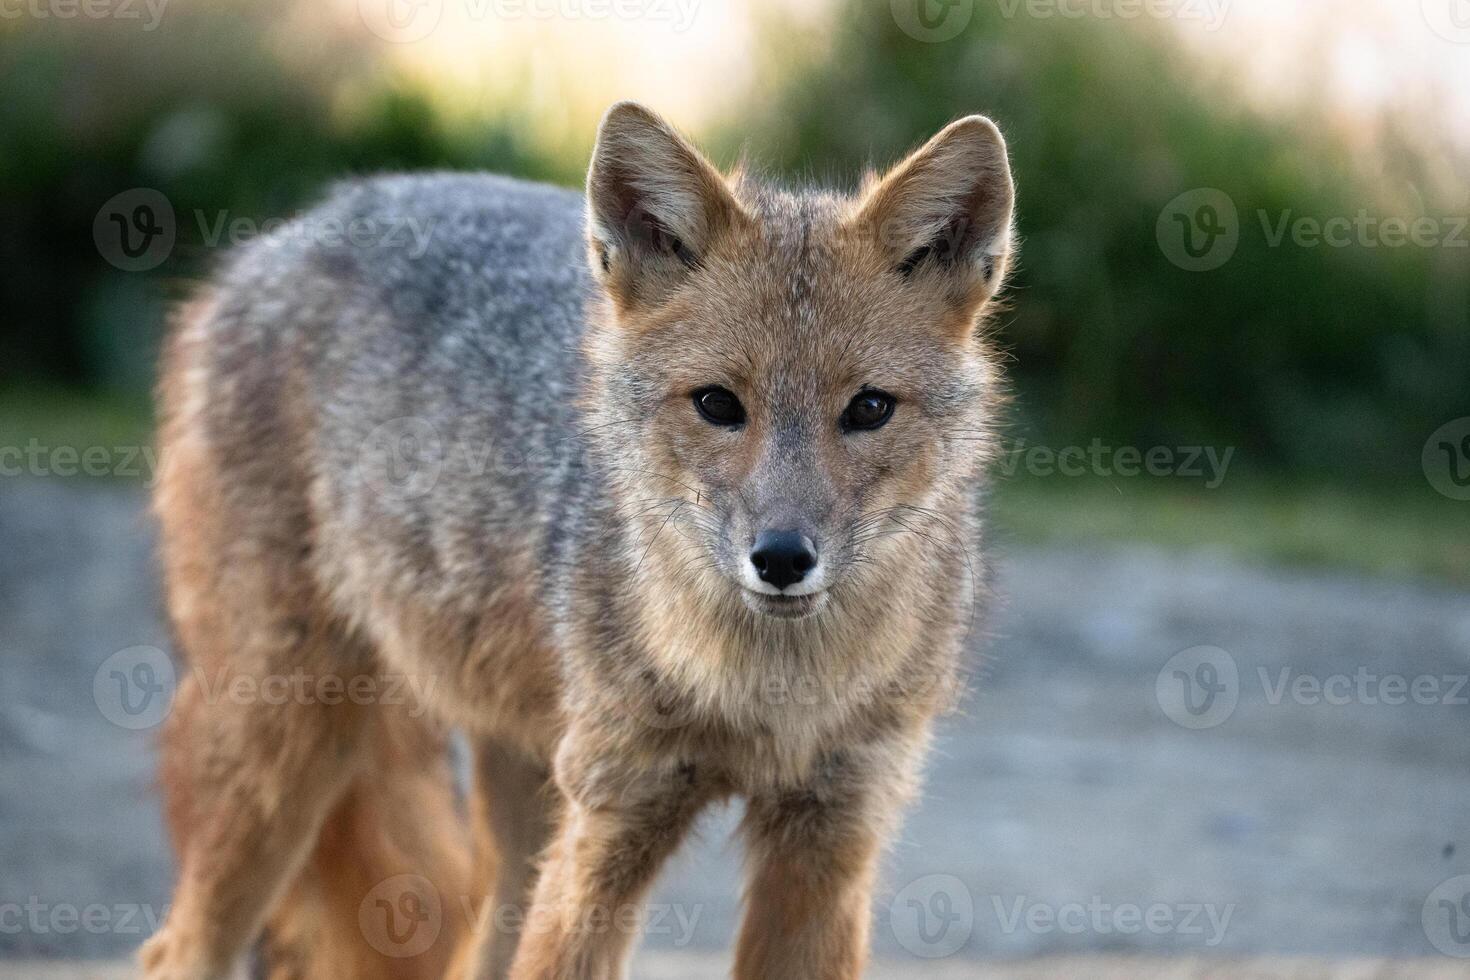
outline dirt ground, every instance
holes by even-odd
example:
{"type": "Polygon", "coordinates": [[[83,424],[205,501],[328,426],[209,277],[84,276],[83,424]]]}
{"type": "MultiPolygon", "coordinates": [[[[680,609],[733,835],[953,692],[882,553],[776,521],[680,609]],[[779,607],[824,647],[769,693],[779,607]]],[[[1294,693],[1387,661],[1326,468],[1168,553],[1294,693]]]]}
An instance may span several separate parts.
{"type": "MultiPolygon", "coordinates": [[[[1204,553],[1013,547],[998,560],[998,587],[1009,599],[993,621],[964,710],[942,723],[924,796],[893,850],[873,915],[878,977],[1470,977],[1470,879],[1470,688],[1470,596],[1432,585],[1241,567],[1204,553]]],[[[67,962],[126,958],[166,909],[171,872],[153,787],[152,729],[121,713],[110,686],[125,651],[167,645],[152,570],[152,531],[139,489],[10,480],[0,491],[0,977],[125,977],[67,962]],[[93,926],[78,926],[76,912],[102,908],[93,926]]],[[[739,851],[729,840],[735,812],[712,813],[660,882],[640,977],[718,976],[738,915],[739,851]]]]}

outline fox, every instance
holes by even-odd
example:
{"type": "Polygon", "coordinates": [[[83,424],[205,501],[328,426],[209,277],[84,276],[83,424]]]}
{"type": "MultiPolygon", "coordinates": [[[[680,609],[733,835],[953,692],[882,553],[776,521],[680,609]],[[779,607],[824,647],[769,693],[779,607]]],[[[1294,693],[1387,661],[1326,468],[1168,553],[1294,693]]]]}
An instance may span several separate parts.
{"type": "Polygon", "coordinates": [[[989,603],[984,497],[1007,390],[991,325],[1012,260],[1015,192],[1004,138],[985,116],[960,117],[883,174],[869,173],[852,193],[781,182],[740,165],[725,173],[651,109],[622,101],[599,124],[583,193],[489,174],[384,175],[344,182],[299,223],[343,235],[282,233],[247,243],[178,311],[161,356],[156,497],[166,601],[182,677],[160,736],[160,778],[178,874],[169,915],[138,955],[146,980],[217,980],[251,957],[268,978],[615,980],[626,975],[654,877],[706,808],[729,799],[743,804],[744,896],[732,970],[737,980],[854,980],[867,968],[873,900],[885,849],[917,791],[933,727],[966,689],[966,647],[989,603]],[[279,677],[305,678],[282,697],[220,697],[220,690],[265,691],[279,677]],[[457,783],[451,745],[465,745],[469,778],[457,783]],[[396,232],[410,222],[429,231],[418,249],[396,232]]]}

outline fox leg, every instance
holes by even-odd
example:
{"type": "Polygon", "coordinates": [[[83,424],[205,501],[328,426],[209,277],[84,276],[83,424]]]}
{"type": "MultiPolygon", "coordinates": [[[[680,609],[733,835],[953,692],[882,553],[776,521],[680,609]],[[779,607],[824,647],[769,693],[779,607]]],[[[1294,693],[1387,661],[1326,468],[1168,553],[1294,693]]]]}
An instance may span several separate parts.
{"type": "Polygon", "coordinates": [[[549,839],[553,827],[556,792],[547,767],[516,748],[487,738],[476,744],[473,816],[475,826],[478,881],[488,886],[473,937],[460,966],[451,975],[458,980],[505,980],[509,973],[536,879],[537,862],[549,839]]]}
{"type": "Polygon", "coordinates": [[[844,759],[826,767],[820,785],[751,797],[742,827],[748,850],[746,909],[736,950],[735,980],[859,980],[868,958],[871,895],[881,852],[895,817],[908,794],[908,777],[888,778],[844,759]]]}
{"type": "Polygon", "coordinates": [[[198,677],[191,674],[180,688],[165,736],[163,770],[181,875],[164,928],[145,945],[140,955],[145,980],[216,980],[227,976],[316,843],[321,825],[346,788],[356,769],[364,707],[348,704],[292,703],[266,704],[254,699],[209,698],[198,677]]]}
{"type": "Polygon", "coordinates": [[[431,719],[415,718],[413,709],[382,704],[364,738],[364,764],[323,825],[313,852],[288,892],[269,917],[259,949],[264,980],[444,980],[447,964],[467,930],[459,904],[472,893],[468,838],[456,796],[444,731],[431,719]]]}
{"type": "MultiPolygon", "coordinates": [[[[532,903],[510,974],[511,980],[621,980],[641,922],[641,904],[660,866],[682,839],[709,796],[699,787],[692,767],[682,766],[634,775],[611,772],[591,761],[567,765],[565,747],[558,759],[557,783],[565,795],[558,829],[544,859],[532,903]]],[[[618,758],[619,753],[603,745],[607,758],[618,758]]]]}

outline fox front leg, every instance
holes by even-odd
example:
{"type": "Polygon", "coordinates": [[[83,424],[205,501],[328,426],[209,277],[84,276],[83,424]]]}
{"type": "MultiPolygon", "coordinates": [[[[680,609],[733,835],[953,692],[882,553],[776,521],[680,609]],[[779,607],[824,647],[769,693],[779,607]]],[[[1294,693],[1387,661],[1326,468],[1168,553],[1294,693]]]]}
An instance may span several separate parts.
{"type": "Polygon", "coordinates": [[[651,772],[613,771],[577,757],[564,747],[558,758],[557,785],[565,797],[560,826],[546,854],[510,975],[512,980],[622,980],[631,947],[641,927],[642,902],[660,866],[680,842],[708,798],[690,766],[675,765],[651,772]]]}
{"type": "Polygon", "coordinates": [[[900,812],[909,795],[918,755],[910,746],[896,745],[881,750],[839,754],[830,759],[812,785],[752,796],[742,828],[749,852],[745,915],[737,948],[734,980],[859,980],[867,963],[871,897],[880,856],[900,812]]]}

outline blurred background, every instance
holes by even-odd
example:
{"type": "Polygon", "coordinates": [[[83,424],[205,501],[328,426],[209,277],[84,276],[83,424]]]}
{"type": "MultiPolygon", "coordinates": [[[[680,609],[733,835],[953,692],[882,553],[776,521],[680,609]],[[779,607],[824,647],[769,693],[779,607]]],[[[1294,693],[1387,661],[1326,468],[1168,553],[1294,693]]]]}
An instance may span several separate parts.
{"type": "MultiPolygon", "coordinates": [[[[988,113],[1007,133],[1019,186],[1020,266],[998,331],[1017,393],[994,507],[1005,607],[966,710],[947,727],[930,792],[904,839],[874,929],[881,956],[930,969],[1058,956],[1428,958],[1404,975],[1455,974],[1470,949],[1466,703],[1457,685],[1470,670],[1470,3],[1465,0],[804,0],[0,0],[0,553],[0,957],[14,962],[122,956],[142,937],[120,927],[58,929],[56,908],[162,908],[170,875],[152,794],[149,726],[118,725],[95,682],[108,658],[139,647],[164,649],[144,501],[152,473],[149,390],[165,316],[229,250],[315,201],[330,180],[396,169],[488,169],[577,186],[600,112],[621,97],[655,106],[726,165],[742,157],[784,179],[853,185],[962,113],[988,113]],[[1116,911],[1164,903],[1170,929],[1124,928],[1116,911]],[[1113,909],[1066,929],[1072,905],[1113,909]],[[1396,699],[1394,678],[1436,693],[1396,699]],[[1196,905],[1204,933],[1183,929],[1184,907],[1196,905]],[[1233,910],[1212,944],[1208,914],[1233,910]]],[[[723,815],[670,879],[665,900],[703,914],[687,937],[649,941],[696,959],[647,961],[672,976],[725,943],[737,907],[723,815]]]]}
{"type": "MultiPolygon", "coordinates": [[[[1019,398],[1011,431],[1019,446],[1232,446],[1228,491],[1209,495],[1190,477],[1112,487],[1096,474],[1043,482],[1007,515],[1021,533],[1211,540],[1233,550],[1467,579],[1467,523],[1450,500],[1425,493],[1421,455],[1432,432],[1469,411],[1470,297],[1470,19],[1461,0],[1347,0],[1329,5],[1246,0],[916,0],[871,3],[649,0],[87,0],[8,0],[0,24],[0,260],[0,399],[9,443],[81,422],[120,439],[146,428],[150,377],[165,310],[209,270],[222,251],[308,204],[336,177],[406,168],[486,168],[574,185],[580,181],[597,117],[615,97],[639,98],[660,109],[728,164],[742,155],[784,177],[853,184],[866,166],[886,164],[957,114],[985,111],[1008,133],[1020,182],[1022,261],[1000,337],[1011,353],[1019,398]],[[146,188],[162,195],[167,229],[136,259],[120,252],[138,205],[146,188]]],[[[1035,476],[1023,450],[1014,469],[1035,476]]]]}

